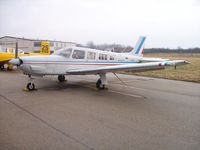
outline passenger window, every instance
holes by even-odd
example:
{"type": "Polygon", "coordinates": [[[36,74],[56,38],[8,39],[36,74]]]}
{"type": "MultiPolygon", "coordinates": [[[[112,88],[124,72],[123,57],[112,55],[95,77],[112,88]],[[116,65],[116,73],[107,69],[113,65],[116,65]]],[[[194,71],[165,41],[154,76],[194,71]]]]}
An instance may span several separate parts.
{"type": "Polygon", "coordinates": [[[103,59],[102,54],[99,54],[99,60],[102,60],[103,59]]]}
{"type": "Polygon", "coordinates": [[[85,57],[85,51],[79,50],[74,50],[72,57],[74,59],[84,59],[85,57]]]}
{"type": "Polygon", "coordinates": [[[107,60],[107,55],[105,53],[104,57],[104,60],[107,60]]]}
{"type": "Polygon", "coordinates": [[[114,56],[110,56],[110,60],[114,60],[114,56]]]}
{"type": "Polygon", "coordinates": [[[94,52],[88,52],[87,55],[87,59],[91,59],[94,60],[96,55],[96,53],[94,52]]]}
{"type": "Polygon", "coordinates": [[[99,56],[99,60],[107,60],[107,55],[105,54],[101,54],[100,52],[99,56]]]}

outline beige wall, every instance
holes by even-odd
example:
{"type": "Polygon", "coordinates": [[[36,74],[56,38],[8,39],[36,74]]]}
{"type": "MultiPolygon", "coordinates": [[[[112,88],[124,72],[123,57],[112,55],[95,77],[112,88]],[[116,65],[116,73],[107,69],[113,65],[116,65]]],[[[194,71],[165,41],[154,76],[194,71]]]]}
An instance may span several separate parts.
{"type": "MultiPolygon", "coordinates": [[[[40,47],[34,47],[34,42],[39,41],[37,40],[31,40],[23,39],[19,39],[8,37],[2,37],[4,38],[0,38],[0,44],[4,49],[4,47],[7,48],[15,48],[16,46],[16,42],[18,42],[18,48],[24,50],[25,52],[29,52],[38,51],[40,50],[40,47]]],[[[57,50],[63,47],[74,46],[76,45],[73,43],[68,42],[51,41],[52,42],[53,42],[53,44],[51,48],[51,50],[57,50]]]]}
{"type": "Polygon", "coordinates": [[[24,50],[26,52],[31,52],[33,49],[33,41],[24,40],[20,39],[16,39],[7,37],[5,38],[1,38],[0,41],[0,45],[2,45],[2,47],[9,48],[15,48],[16,46],[16,42],[18,42],[18,48],[24,50]]]}

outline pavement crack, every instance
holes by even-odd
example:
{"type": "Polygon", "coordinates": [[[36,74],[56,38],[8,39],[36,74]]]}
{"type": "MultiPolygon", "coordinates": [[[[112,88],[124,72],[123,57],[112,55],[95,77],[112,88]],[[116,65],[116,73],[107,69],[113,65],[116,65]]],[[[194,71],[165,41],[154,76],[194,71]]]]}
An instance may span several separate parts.
{"type": "Polygon", "coordinates": [[[0,94],[0,98],[1,97],[8,102],[12,104],[23,111],[35,118],[50,128],[58,132],[68,138],[86,147],[91,150],[95,150],[95,149],[86,144],[75,138],[63,131],[55,127],[51,124],[47,122],[41,118],[37,116],[23,107],[14,102],[8,98],[0,94]]]}

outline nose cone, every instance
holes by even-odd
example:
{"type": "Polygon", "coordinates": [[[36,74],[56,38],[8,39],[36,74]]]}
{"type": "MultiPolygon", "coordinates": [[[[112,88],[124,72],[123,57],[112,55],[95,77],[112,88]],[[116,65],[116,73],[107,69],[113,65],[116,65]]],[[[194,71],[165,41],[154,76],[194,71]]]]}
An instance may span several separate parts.
{"type": "Polygon", "coordinates": [[[9,62],[10,64],[15,65],[20,65],[20,60],[17,58],[13,59],[12,58],[9,62]]]}

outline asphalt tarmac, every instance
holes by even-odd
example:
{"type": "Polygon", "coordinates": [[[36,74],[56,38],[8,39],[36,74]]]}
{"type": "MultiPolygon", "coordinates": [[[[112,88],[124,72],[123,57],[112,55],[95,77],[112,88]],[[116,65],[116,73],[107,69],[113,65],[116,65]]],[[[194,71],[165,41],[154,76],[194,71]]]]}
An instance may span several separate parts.
{"type": "Polygon", "coordinates": [[[124,75],[118,74],[122,81],[120,81],[112,74],[108,74],[108,82],[109,80],[108,90],[99,91],[95,89],[95,84],[98,77],[94,75],[80,76],[67,76],[67,82],[59,83],[56,77],[39,78],[34,81],[39,90],[30,92],[22,91],[27,82],[27,77],[15,71],[8,72],[0,71],[0,150],[82,150],[86,150],[90,149],[101,150],[175,150],[200,150],[200,84],[178,81],[124,75]]]}

